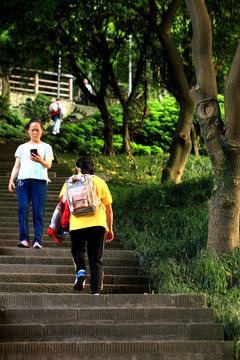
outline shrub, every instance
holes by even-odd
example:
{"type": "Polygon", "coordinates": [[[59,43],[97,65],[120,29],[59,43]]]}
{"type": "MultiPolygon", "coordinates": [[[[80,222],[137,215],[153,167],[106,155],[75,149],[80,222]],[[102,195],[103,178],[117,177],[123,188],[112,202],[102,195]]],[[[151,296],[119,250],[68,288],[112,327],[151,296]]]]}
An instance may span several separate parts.
{"type": "Polygon", "coordinates": [[[0,116],[2,116],[9,110],[9,106],[8,97],[6,96],[0,96],[0,116]]]}
{"type": "MultiPolygon", "coordinates": [[[[156,101],[152,101],[148,103],[150,114],[149,118],[145,119],[143,127],[136,136],[132,139],[133,149],[133,153],[144,154],[148,153],[152,154],[164,151],[165,152],[169,150],[172,140],[172,136],[175,129],[175,126],[178,120],[179,106],[175,98],[170,96],[164,97],[162,102],[156,101]],[[150,152],[149,147],[154,147],[150,152]],[[139,147],[139,152],[137,145],[143,145],[139,147]],[[143,146],[147,146],[147,148],[143,148],[143,146]]],[[[123,115],[121,106],[111,106],[109,110],[114,120],[114,134],[122,136],[122,117],[123,115]]]]}
{"type": "Polygon", "coordinates": [[[25,140],[27,137],[23,130],[27,120],[22,117],[19,111],[10,108],[7,97],[0,96],[0,114],[1,118],[0,125],[0,137],[2,138],[6,138],[14,140],[25,140]]]}
{"type": "Polygon", "coordinates": [[[41,120],[43,124],[46,122],[50,120],[49,110],[49,106],[51,102],[49,98],[42,94],[38,94],[35,99],[27,98],[26,100],[20,107],[23,112],[24,116],[28,118],[35,118],[41,120]]]}
{"type": "Polygon", "coordinates": [[[174,97],[169,96],[164,97],[162,102],[152,101],[148,103],[150,111],[150,115],[148,119],[146,119],[143,129],[139,131],[135,138],[136,143],[149,146],[156,146],[161,148],[164,152],[168,151],[171,145],[172,139],[176,124],[178,120],[179,106],[177,102],[174,97]]]}
{"type": "Polygon", "coordinates": [[[79,124],[69,123],[62,123],[61,130],[61,136],[57,137],[53,135],[48,135],[46,139],[48,143],[52,144],[56,151],[63,153],[71,152],[76,154],[80,153],[83,155],[98,155],[102,153],[104,145],[104,140],[99,138],[97,135],[99,129],[96,124],[95,119],[90,119],[90,121],[79,124]]]}

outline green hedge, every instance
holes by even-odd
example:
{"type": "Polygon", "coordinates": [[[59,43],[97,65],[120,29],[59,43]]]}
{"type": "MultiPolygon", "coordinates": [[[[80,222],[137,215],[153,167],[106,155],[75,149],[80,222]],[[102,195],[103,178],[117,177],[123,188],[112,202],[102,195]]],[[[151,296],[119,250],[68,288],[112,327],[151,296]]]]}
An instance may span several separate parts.
{"type": "MultiPolygon", "coordinates": [[[[154,101],[148,103],[150,114],[149,118],[145,122],[143,129],[139,133],[131,142],[132,154],[154,154],[167,152],[171,146],[172,137],[178,118],[179,107],[174,97],[166,96],[162,102],[154,101]]],[[[87,155],[99,155],[103,152],[104,144],[104,125],[98,110],[93,117],[77,124],[73,122],[63,122],[61,128],[61,134],[57,138],[50,133],[47,137],[47,141],[53,145],[57,151],[79,153],[87,155]]],[[[114,120],[114,147],[116,154],[121,153],[123,143],[122,136],[122,106],[112,106],[109,110],[114,120]]]]}
{"type": "MultiPolygon", "coordinates": [[[[51,134],[52,126],[50,122],[49,109],[50,99],[40,93],[35,100],[29,98],[16,110],[10,109],[6,98],[0,98],[0,114],[4,114],[3,118],[0,124],[0,137],[23,141],[27,138],[27,134],[23,131],[26,123],[30,118],[40,118],[44,124],[44,129],[47,130],[47,136],[44,136],[44,140],[54,146],[54,149],[63,153],[69,152],[90,155],[99,155],[103,152],[104,144],[104,126],[99,110],[91,117],[79,123],[62,121],[61,132],[57,137],[51,134]]],[[[144,126],[135,137],[131,139],[132,154],[136,155],[142,155],[146,154],[151,155],[169,152],[175,127],[178,120],[179,106],[175,98],[171,96],[166,95],[161,102],[157,101],[152,101],[148,102],[149,110],[149,118],[145,120],[144,126]]],[[[123,115],[121,106],[111,106],[109,110],[114,120],[114,146],[116,155],[121,152],[123,142],[122,137],[122,119],[123,115]]],[[[223,110],[223,96],[219,96],[221,110],[223,110]]],[[[194,123],[198,122],[195,116],[194,123]]]]}

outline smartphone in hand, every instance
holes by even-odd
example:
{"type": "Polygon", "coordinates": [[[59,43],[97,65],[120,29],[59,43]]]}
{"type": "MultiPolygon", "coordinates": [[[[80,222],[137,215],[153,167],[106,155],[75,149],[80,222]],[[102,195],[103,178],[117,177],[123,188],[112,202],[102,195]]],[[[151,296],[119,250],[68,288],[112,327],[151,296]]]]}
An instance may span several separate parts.
{"type": "Polygon", "coordinates": [[[37,155],[38,153],[37,149],[30,149],[30,154],[32,155],[33,154],[37,155]]]}

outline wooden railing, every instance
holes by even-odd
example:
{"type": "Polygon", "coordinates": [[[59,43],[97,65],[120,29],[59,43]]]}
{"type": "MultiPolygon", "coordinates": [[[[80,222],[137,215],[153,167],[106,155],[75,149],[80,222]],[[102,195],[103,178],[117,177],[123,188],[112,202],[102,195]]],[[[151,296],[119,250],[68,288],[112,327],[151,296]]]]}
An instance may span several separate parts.
{"type": "MultiPolygon", "coordinates": [[[[44,72],[33,70],[14,69],[9,77],[11,91],[22,93],[27,93],[35,95],[39,93],[45,94],[46,96],[57,97],[58,83],[58,74],[56,73],[46,71],[44,72]]],[[[73,76],[69,74],[61,74],[60,87],[60,98],[64,98],[73,101],[73,76]]]]}

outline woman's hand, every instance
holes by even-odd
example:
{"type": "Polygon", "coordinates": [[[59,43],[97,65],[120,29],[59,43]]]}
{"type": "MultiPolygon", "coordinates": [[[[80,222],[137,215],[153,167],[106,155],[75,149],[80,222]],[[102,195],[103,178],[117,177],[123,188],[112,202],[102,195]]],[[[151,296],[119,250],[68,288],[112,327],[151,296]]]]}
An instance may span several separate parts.
{"type": "Polygon", "coordinates": [[[108,231],[110,232],[107,232],[105,236],[106,236],[106,242],[110,242],[114,239],[114,235],[112,231],[108,231]]]}
{"type": "Polygon", "coordinates": [[[37,154],[31,153],[30,158],[32,161],[42,163],[42,158],[40,154],[37,154]]]}
{"type": "Polygon", "coordinates": [[[17,178],[19,172],[20,166],[21,163],[20,158],[17,157],[15,161],[15,163],[12,170],[10,178],[8,187],[9,191],[9,192],[13,193],[15,188],[15,186],[14,182],[17,178]]]}
{"type": "Polygon", "coordinates": [[[10,193],[11,191],[13,194],[15,187],[14,181],[13,181],[10,179],[8,187],[10,193]]]}
{"type": "Polygon", "coordinates": [[[106,209],[107,223],[109,230],[110,231],[106,231],[106,242],[111,242],[114,238],[114,234],[112,228],[113,230],[113,215],[112,206],[113,205],[109,204],[105,206],[106,209]]]}
{"type": "Polygon", "coordinates": [[[32,153],[30,156],[30,158],[32,161],[40,163],[42,166],[48,169],[50,169],[52,165],[52,156],[50,155],[48,155],[46,160],[43,160],[40,154],[36,154],[32,153]]]}

